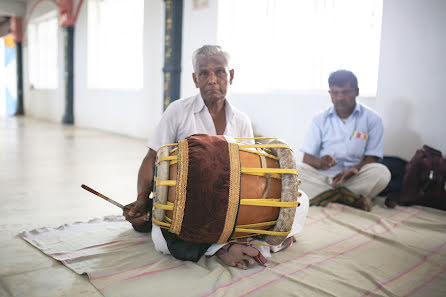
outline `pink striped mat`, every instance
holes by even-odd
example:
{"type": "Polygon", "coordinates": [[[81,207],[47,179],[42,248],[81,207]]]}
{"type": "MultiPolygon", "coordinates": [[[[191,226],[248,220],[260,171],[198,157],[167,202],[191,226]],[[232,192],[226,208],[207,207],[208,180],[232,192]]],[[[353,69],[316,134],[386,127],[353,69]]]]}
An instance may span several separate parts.
{"type": "Polygon", "coordinates": [[[330,204],[327,208],[311,207],[303,232],[297,238],[297,242],[291,248],[273,255],[265,267],[257,265],[245,271],[223,266],[214,257],[208,258],[204,257],[197,263],[179,261],[170,256],[161,255],[155,251],[149,235],[134,232],[129,224],[120,217],[109,217],[84,223],[68,224],[55,229],[43,228],[21,233],[21,237],[49,256],[59,261],[77,273],[87,273],[93,285],[106,297],[119,296],[311,296],[446,296],[446,212],[420,207],[398,207],[392,210],[384,208],[380,202],[368,213],[338,204],[330,204]]]}

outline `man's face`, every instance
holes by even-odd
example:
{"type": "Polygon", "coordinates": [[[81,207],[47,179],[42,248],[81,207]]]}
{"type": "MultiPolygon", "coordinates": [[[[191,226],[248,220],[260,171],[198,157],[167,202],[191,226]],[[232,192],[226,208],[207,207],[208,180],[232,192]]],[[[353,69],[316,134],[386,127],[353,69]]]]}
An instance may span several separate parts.
{"type": "Polygon", "coordinates": [[[234,70],[228,70],[226,58],[222,55],[217,54],[212,56],[199,56],[197,60],[197,68],[196,73],[193,73],[193,79],[196,87],[200,89],[200,92],[205,102],[210,103],[218,102],[220,100],[224,100],[227,92],[228,83],[232,84],[234,74],[234,70]]]}
{"type": "Polygon", "coordinates": [[[359,89],[352,88],[351,83],[352,82],[348,82],[348,83],[341,87],[335,86],[336,85],[330,86],[329,92],[336,111],[338,115],[342,118],[347,118],[353,111],[355,107],[356,103],[356,98],[359,93],[359,89]]]}

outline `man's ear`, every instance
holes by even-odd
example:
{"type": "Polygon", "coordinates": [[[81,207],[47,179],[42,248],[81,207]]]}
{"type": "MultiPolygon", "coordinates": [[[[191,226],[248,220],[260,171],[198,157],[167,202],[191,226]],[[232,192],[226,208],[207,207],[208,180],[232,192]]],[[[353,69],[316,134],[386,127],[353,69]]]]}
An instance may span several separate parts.
{"type": "Polygon", "coordinates": [[[193,80],[195,84],[196,88],[199,88],[197,77],[195,73],[192,73],[193,80]]]}
{"type": "Polygon", "coordinates": [[[357,97],[359,94],[359,88],[357,88],[355,93],[355,97],[357,97]]]}
{"type": "Polygon", "coordinates": [[[234,69],[232,69],[229,71],[230,75],[229,84],[232,85],[232,83],[234,76],[234,69]]]}

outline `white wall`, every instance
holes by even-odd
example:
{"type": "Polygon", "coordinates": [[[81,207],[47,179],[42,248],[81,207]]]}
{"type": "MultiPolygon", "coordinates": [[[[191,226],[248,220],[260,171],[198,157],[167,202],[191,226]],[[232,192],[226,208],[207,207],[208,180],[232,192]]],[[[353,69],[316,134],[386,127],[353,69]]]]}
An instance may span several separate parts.
{"type": "Polygon", "coordinates": [[[422,144],[428,144],[441,150],[446,154],[446,100],[444,95],[446,83],[446,1],[442,0],[384,0],[381,48],[377,102],[377,110],[382,114],[385,127],[385,153],[393,155],[398,155],[409,159],[422,144]]]}
{"type": "Polygon", "coordinates": [[[6,87],[5,66],[4,68],[5,63],[4,38],[0,38],[0,118],[2,118],[6,117],[6,97],[5,93],[6,91],[6,87]]]}
{"type": "MultiPolygon", "coordinates": [[[[87,37],[88,1],[84,1],[75,27],[74,54],[74,117],[76,126],[94,128],[142,138],[146,138],[153,133],[154,128],[162,113],[162,81],[164,21],[164,0],[145,1],[144,12],[144,33],[143,52],[144,86],[142,90],[133,91],[125,90],[92,90],[87,88],[87,37]]],[[[26,41],[24,45],[24,65],[25,79],[24,92],[25,113],[34,117],[57,122],[61,122],[65,110],[63,29],[59,28],[59,50],[58,63],[59,73],[58,88],[54,90],[30,89],[27,67],[28,55],[26,41]]],[[[33,18],[56,8],[52,3],[43,2],[36,7],[33,18]]],[[[113,71],[113,61],[110,61],[110,71],[113,71]]],[[[28,3],[28,11],[32,3],[28,3]]],[[[122,75],[120,72],[115,75],[122,75]]]]}
{"type": "MultiPolygon", "coordinates": [[[[409,158],[425,142],[446,152],[446,102],[441,98],[446,81],[446,33],[446,0],[384,0],[381,51],[378,89],[377,98],[359,98],[362,102],[377,110],[383,117],[385,128],[385,154],[409,158]]],[[[150,136],[162,112],[162,79],[164,19],[164,2],[160,0],[145,1],[144,67],[144,89],[136,92],[122,91],[88,90],[86,81],[87,25],[87,5],[82,8],[76,28],[75,38],[75,121],[78,126],[96,128],[143,138],[150,136]]],[[[231,102],[251,117],[256,133],[266,136],[277,136],[283,138],[297,151],[314,113],[331,103],[326,92],[308,93],[281,93],[257,94],[253,92],[249,94],[234,93],[230,95],[231,102]]],[[[207,8],[193,9],[193,0],[185,0],[183,14],[183,35],[181,96],[189,96],[198,92],[191,79],[192,68],[191,57],[193,50],[204,44],[215,44],[217,39],[218,9],[218,0],[210,0],[207,8]]],[[[25,84],[25,106],[27,114],[60,122],[63,115],[63,58],[61,58],[59,90],[50,92],[28,90],[25,84]]],[[[235,69],[237,82],[237,65],[232,65],[235,69]]],[[[59,55],[64,51],[61,43],[59,55]]],[[[264,75],[274,75],[266,71],[264,75]]]]}
{"type": "MultiPolygon", "coordinates": [[[[330,104],[331,100],[327,92],[297,93],[284,92],[270,93],[234,93],[230,92],[229,99],[231,103],[248,115],[253,123],[255,133],[266,137],[279,137],[285,140],[295,151],[297,158],[301,157],[298,149],[312,118],[314,114],[330,104]]],[[[193,70],[191,59],[192,52],[204,44],[215,44],[217,40],[218,20],[218,0],[209,0],[209,7],[194,10],[190,1],[185,0],[183,35],[182,81],[181,94],[184,97],[198,92],[193,83],[191,77],[193,70]]],[[[375,98],[360,98],[361,102],[365,102],[369,106],[374,108],[375,98]]],[[[234,84],[240,83],[237,79],[237,65],[231,64],[235,71],[234,84]]],[[[275,75],[262,68],[266,75],[275,75]]]]}
{"type": "MultiPolygon", "coordinates": [[[[446,81],[446,35],[443,30],[446,26],[446,0],[384,0],[378,91],[376,98],[358,98],[358,100],[375,109],[382,115],[385,127],[385,155],[398,155],[409,160],[415,150],[425,143],[440,149],[446,154],[446,100],[441,98],[446,81]]],[[[277,136],[282,138],[294,148],[299,158],[298,148],[310,123],[312,116],[331,102],[326,92],[306,93],[283,93],[257,94],[253,92],[249,94],[233,93],[230,97],[231,102],[250,116],[256,133],[266,136],[277,136]]],[[[203,15],[197,15],[198,21],[188,23],[194,19],[185,18],[184,30],[195,36],[193,41],[183,41],[183,71],[188,69],[190,62],[185,55],[205,43],[215,41],[216,27],[217,0],[212,0],[209,9],[199,11],[203,15]],[[203,26],[204,20],[211,23],[203,26]]],[[[183,72],[183,96],[189,95],[193,88],[190,78],[191,69],[187,74],[183,72]]],[[[232,65],[235,69],[236,75],[233,83],[237,83],[237,65],[232,65]]],[[[185,11],[185,15],[199,14],[185,11]]],[[[266,70],[264,75],[274,75],[266,70]]],[[[361,88],[361,78],[359,77],[359,85],[361,88]]]]}
{"type": "MultiPolygon", "coordinates": [[[[27,28],[25,26],[24,33],[25,33],[23,43],[23,55],[24,105],[25,114],[33,117],[57,122],[61,122],[64,109],[64,99],[63,54],[63,31],[59,27],[58,38],[58,56],[56,57],[60,70],[58,76],[58,89],[33,89],[30,84],[28,67],[29,63],[28,54],[27,28]]],[[[57,11],[56,5],[49,1],[45,1],[36,6],[31,18],[37,18],[52,11],[57,11]]],[[[30,1],[27,5],[27,13],[31,10],[32,5],[35,1],[30,1]]]]}
{"type": "Polygon", "coordinates": [[[193,68],[192,61],[192,57],[193,51],[205,44],[216,44],[217,40],[217,19],[218,13],[217,0],[209,0],[208,7],[194,9],[193,4],[193,0],[184,0],[183,9],[183,21],[182,44],[182,62],[181,85],[180,97],[187,97],[195,94],[199,91],[195,86],[192,79],[193,68]]]}
{"type": "MultiPolygon", "coordinates": [[[[77,22],[75,40],[75,119],[76,126],[91,127],[137,137],[146,138],[151,134],[162,113],[162,102],[163,78],[162,73],[164,45],[164,1],[144,1],[144,12],[143,71],[143,89],[134,91],[124,90],[92,90],[87,88],[87,4],[86,0],[77,22]]],[[[110,72],[114,63],[110,60],[110,72]]],[[[124,75],[117,72],[116,75],[124,75]]]]}

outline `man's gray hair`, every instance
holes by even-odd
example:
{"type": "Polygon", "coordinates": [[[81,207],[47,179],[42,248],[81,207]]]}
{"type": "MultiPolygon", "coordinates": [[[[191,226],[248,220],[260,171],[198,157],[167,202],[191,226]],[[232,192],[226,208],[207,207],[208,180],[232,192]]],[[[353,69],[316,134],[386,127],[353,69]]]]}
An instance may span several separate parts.
{"type": "Polygon", "coordinates": [[[196,72],[198,67],[197,62],[199,56],[207,56],[220,55],[224,56],[228,65],[229,65],[230,56],[227,52],[223,51],[221,47],[217,45],[203,45],[202,47],[194,51],[192,58],[193,68],[194,66],[194,72],[196,72]]]}

